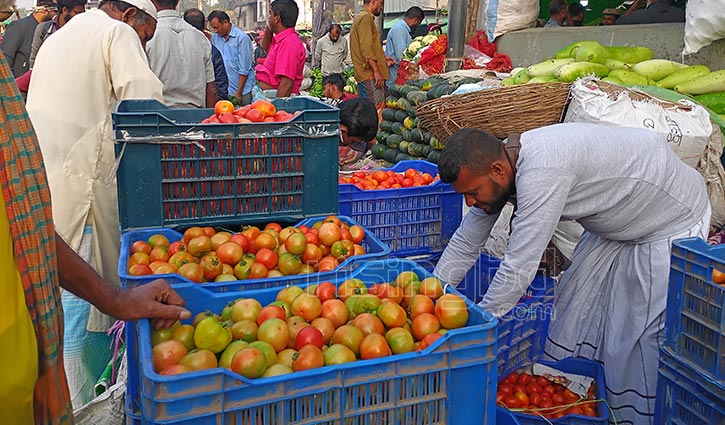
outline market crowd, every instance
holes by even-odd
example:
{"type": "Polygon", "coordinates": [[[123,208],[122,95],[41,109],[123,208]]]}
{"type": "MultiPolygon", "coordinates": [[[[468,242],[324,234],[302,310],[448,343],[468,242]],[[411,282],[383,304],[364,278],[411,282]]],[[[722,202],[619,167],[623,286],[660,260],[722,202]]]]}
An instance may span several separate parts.
{"type": "MultiPolygon", "coordinates": [[[[295,29],[299,10],[294,0],[272,0],[264,33],[256,39],[234,25],[226,12],[177,11],[178,0],[102,0],[97,9],[85,11],[85,0],[39,0],[32,14],[9,27],[0,46],[0,189],[0,343],[14,350],[0,350],[0,409],[7,424],[71,424],[73,410],[93,398],[93,385],[111,357],[107,332],[114,319],[154,318],[159,327],[190,316],[182,300],[163,279],[134,289],[118,289],[117,262],[120,254],[112,108],[123,99],[155,99],[172,108],[203,108],[232,97],[241,105],[251,104],[258,93],[273,91],[278,98],[300,94],[308,51],[295,29]]],[[[530,284],[541,256],[556,233],[569,231],[577,247],[566,253],[571,265],[561,278],[556,306],[560,319],[552,323],[545,354],[553,360],[578,354],[611,365],[607,377],[614,416],[639,424],[651,419],[653,389],[664,311],[670,244],[675,237],[707,235],[710,211],[703,179],[674,155],[658,135],[645,130],[603,128],[595,125],[561,124],[510,136],[505,143],[480,130],[463,130],[452,136],[440,159],[441,180],[452,184],[472,208],[445,250],[435,273],[448,283],[457,284],[474,262],[506,202],[516,205],[507,253],[481,305],[499,317],[511,309],[530,284]]],[[[362,11],[355,16],[347,41],[340,25],[332,24],[311,53],[322,74],[326,101],[340,108],[340,167],[359,168],[378,129],[378,114],[389,86],[395,83],[403,53],[424,17],[422,9],[413,5],[389,31],[384,48],[375,20],[383,10],[384,0],[364,0],[362,11]],[[343,73],[348,54],[353,64],[358,97],[346,93],[343,73]]],[[[584,8],[552,0],[547,27],[582,24],[584,8]]],[[[655,0],[642,10],[638,0],[615,23],[647,22],[649,14],[674,15],[668,0],[655,0]]]]}

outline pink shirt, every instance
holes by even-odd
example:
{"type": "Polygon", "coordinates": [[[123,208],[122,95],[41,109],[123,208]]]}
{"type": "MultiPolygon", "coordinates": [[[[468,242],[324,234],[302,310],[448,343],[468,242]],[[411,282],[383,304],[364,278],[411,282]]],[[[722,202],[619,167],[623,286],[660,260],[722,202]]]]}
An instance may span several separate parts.
{"type": "Polygon", "coordinates": [[[293,81],[292,93],[299,94],[300,87],[303,79],[303,69],[306,57],[306,51],[302,41],[296,32],[294,28],[289,28],[273,36],[268,54],[263,63],[256,66],[256,79],[269,85],[278,89],[282,75],[289,78],[293,81]]]}

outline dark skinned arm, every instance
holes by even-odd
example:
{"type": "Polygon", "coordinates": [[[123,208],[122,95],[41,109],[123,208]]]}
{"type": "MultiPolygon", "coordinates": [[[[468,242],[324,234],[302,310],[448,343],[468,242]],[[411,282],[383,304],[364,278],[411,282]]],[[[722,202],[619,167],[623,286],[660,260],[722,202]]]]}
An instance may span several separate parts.
{"type": "Polygon", "coordinates": [[[374,81],[375,79],[375,86],[378,88],[382,88],[384,85],[385,81],[383,78],[378,65],[377,61],[373,59],[368,59],[368,64],[373,71],[374,81]]]}
{"type": "Polygon", "coordinates": [[[206,84],[206,108],[214,108],[215,105],[218,99],[216,89],[216,81],[211,81],[206,84]]]}
{"type": "Polygon", "coordinates": [[[191,317],[191,313],[183,308],[184,301],[169,285],[164,279],[157,279],[150,283],[131,289],[123,289],[115,287],[101,277],[96,271],[68,246],[62,238],[56,232],[56,250],[60,285],[65,289],[94,305],[102,312],[115,318],[128,321],[144,318],[153,318],[155,328],[168,328],[177,320],[182,320],[191,317]]]}
{"type": "Polygon", "coordinates": [[[277,97],[289,97],[292,92],[293,84],[293,80],[285,76],[281,76],[279,85],[277,89],[277,97]]]}
{"type": "Polygon", "coordinates": [[[269,51],[269,47],[271,43],[273,36],[274,35],[272,30],[271,30],[268,25],[265,29],[265,32],[263,37],[261,41],[261,46],[267,54],[269,51]]]}

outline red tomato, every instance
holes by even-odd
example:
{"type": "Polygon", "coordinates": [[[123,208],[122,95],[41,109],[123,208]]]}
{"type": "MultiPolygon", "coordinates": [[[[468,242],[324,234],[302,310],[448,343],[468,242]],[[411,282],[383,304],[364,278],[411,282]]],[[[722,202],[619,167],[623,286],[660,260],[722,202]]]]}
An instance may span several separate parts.
{"type": "Polygon", "coordinates": [[[531,382],[532,378],[528,373],[521,373],[517,379],[517,383],[520,385],[526,386],[527,385],[531,382]]]}
{"type": "Polygon", "coordinates": [[[538,393],[543,391],[541,387],[533,380],[526,386],[526,392],[527,394],[538,393]]]}
{"type": "Polygon", "coordinates": [[[203,270],[204,279],[211,281],[221,274],[223,270],[223,266],[221,261],[216,255],[212,254],[207,254],[201,259],[200,264],[203,270]]]}
{"type": "Polygon", "coordinates": [[[151,268],[147,265],[143,264],[134,264],[129,267],[128,272],[130,275],[135,276],[150,275],[154,273],[151,268]]]}
{"type": "Polygon", "coordinates": [[[434,314],[434,302],[428,297],[421,294],[417,294],[412,296],[412,297],[408,303],[410,315],[410,318],[413,320],[420,315],[424,313],[434,314]]]}
{"type": "Polygon", "coordinates": [[[330,319],[335,327],[337,328],[347,323],[349,316],[349,312],[343,301],[336,299],[329,299],[322,303],[321,310],[321,317],[330,319]]]}
{"type": "Polygon", "coordinates": [[[513,409],[522,407],[521,405],[521,401],[516,397],[512,395],[509,395],[505,397],[503,402],[506,407],[510,409],[513,409]]]}
{"type": "Polygon", "coordinates": [[[557,393],[552,396],[552,401],[553,405],[562,405],[566,403],[566,401],[564,397],[561,393],[557,393]]]}
{"type": "Polygon", "coordinates": [[[378,182],[382,182],[388,179],[389,177],[387,173],[381,170],[379,170],[372,174],[372,178],[376,180],[378,182]]]}
{"type": "Polygon", "coordinates": [[[187,263],[178,268],[177,273],[178,274],[192,281],[192,282],[201,283],[203,280],[204,275],[204,271],[201,265],[196,263],[190,262],[192,263],[187,263]]]}
{"type": "Polygon", "coordinates": [[[504,381],[514,385],[517,383],[518,375],[516,372],[513,372],[504,379],[504,381]]]}
{"type": "Polygon", "coordinates": [[[336,294],[337,288],[333,283],[329,282],[321,282],[315,290],[315,294],[320,300],[323,303],[328,300],[336,298],[336,294]]]}
{"type": "Polygon", "coordinates": [[[144,241],[137,241],[132,244],[131,249],[131,253],[142,252],[147,254],[151,254],[150,253],[152,249],[151,245],[144,241]]]}
{"type": "Polygon", "coordinates": [[[570,390],[569,389],[565,389],[563,393],[564,398],[567,402],[572,403],[579,401],[581,397],[574,393],[570,390]]]}
{"type": "Polygon", "coordinates": [[[360,345],[360,358],[364,360],[389,356],[393,354],[384,336],[376,333],[372,333],[364,337],[360,345]]]}
{"type": "Polygon", "coordinates": [[[260,325],[267,320],[274,318],[278,318],[282,320],[287,320],[287,315],[285,311],[282,307],[275,305],[269,305],[261,309],[257,317],[257,324],[260,325]]]}
{"type": "Polygon", "coordinates": [[[261,377],[265,372],[267,365],[267,359],[264,353],[260,349],[253,347],[240,349],[234,356],[231,363],[231,370],[241,375],[252,379],[261,377]]]}
{"type": "Polygon", "coordinates": [[[518,384],[517,384],[513,386],[513,393],[520,392],[526,392],[526,387],[522,385],[518,384]]]}
{"type": "Polygon", "coordinates": [[[318,347],[314,345],[308,344],[303,347],[293,356],[294,360],[292,363],[292,371],[298,372],[304,370],[314,369],[325,365],[325,361],[322,354],[322,350],[318,347]]]}
{"type": "Polygon", "coordinates": [[[443,328],[448,329],[453,329],[460,328],[466,325],[468,321],[469,315],[466,303],[460,296],[453,294],[447,294],[440,297],[435,305],[435,314],[443,328]]]}
{"type": "Polygon", "coordinates": [[[404,174],[406,178],[412,179],[417,176],[419,174],[417,170],[410,168],[406,170],[404,174]]]}
{"type": "Polygon", "coordinates": [[[324,343],[324,338],[322,332],[318,329],[312,326],[303,328],[299,331],[296,337],[295,342],[295,350],[300,351],[302,347],[310,344],[315,346],[320,349],[321,349],[324,343]]]}
{"type": "Polygon", "coordinates": [[[278,232],[279,232],[282,230],[282,226],[280,224],[273,222],[271,222],[266,225],[264,229],[272,229],[278,232]]]}
{"type": "Polygon", "coordinates": [[[223,243],[219,246],[215,252],[217,257],[224,263],[231,265],[236,265],[242,258],[244,251],[242,247],[235,242],[229,241],[223,243]]]}
{"type": "Polygon", "coordinates": [[[331,340],[335,330],[335,327],[333,323],[330,319],[323,317],[318,317],[311,322],[311,325],[316,328],[320,331],[323,337],[323,344],[327,345],[331,340]]]}
{"type": "Polygon", "coordinates": [[[331,246],[336,242],[340,240],[342,235],[340,228],[336,224],[329,222],[325,222],[319,227],[318,232],[318,236],[320,240],[324,245],[331,246]]]}
{"type": "Polygon", "coordinates": [[[541,388],[544,390],[542,391],[549,394],[552,395],[556,393],[555,387],[550,383],[541,388]]]}
{"type": "Polygon", "coordinates": [[[170,366],[177,364],[188,353],[185,347],[181,342],[171,339],[159,343],[153,347],[152,352],[154,371],[158,373],[170,366]]]}
{"type": "Polygon", "coordinates": [[[255,260],[251,265],[249,269],[249,278],[252,279],[264,278],[267,277],[269,271],[267,267],[263,264],[255,260]]]}
{"type": "Polygon", "coordinates": [[[185,242],[183,241],[177,241],[170,244],[168,250],[169,255],[172,256],[178,252],[180,251],[184,252],[187,250],[187,246],[185,242]]]}
{"type": "Polygon", "coordinates": [[[255,261],[260,263],[264,265],[268,270],[274,268],[277,264],[278,260],[278,256],[275,252],[268,248],[262,248],[257,251],[255,258],[255,261]]]}
{"type": "Polygon", "coordinates": [[[504,382],[498,385],[498,392],[509,394],[513,394],[513,387],[514,386],[509,383],[504,381],[504,382]]]}
{"type": "Polygon", "coordinates": [[[326,256],[319,261],[317,268],[319,272],[328,271],[334,270],[339,264],[335,258],[335,257],[330,256],[326,256]]]}
{"type": "Polygon", "coordinates": [[[538,393],[534,393],[530,395],[529,400],[530,406],[533,406],[538,407],[540,403],[541,403],[543,399],[541,395],[538,393]]]}
{"type": "Polygon", "coordinates": [[[536,376],[536,383],[542,388],[543,388],[551,384],[551,382],[547,379],[542,376],[538,376],[537,378],[536,376]]]}
{"type": "Polygon", "coordinates": [[[421,340],[427,335],[435,333],[440,329],[440,324],[437,318],[432,314],[428,313],[424,313],[419,315],[413,320],[411,328],[413,334],[416,339],[421,340]]]}
{"type": "Polygon", "coordinates": [[[436,340],[442,337],[443,337],[443,335],[439,333],[433,333],[435,334],[430,334],[426,336],[420,341],[420,345],[418,346],[417,351],[421,351],[433,344],[436,340]]]}

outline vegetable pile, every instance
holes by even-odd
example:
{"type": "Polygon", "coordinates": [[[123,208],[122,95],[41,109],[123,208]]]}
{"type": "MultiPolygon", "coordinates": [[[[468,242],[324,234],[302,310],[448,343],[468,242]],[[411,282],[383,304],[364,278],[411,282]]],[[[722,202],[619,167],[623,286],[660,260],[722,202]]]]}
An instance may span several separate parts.
{"type": "Polygon", "coordinates": [[[327,271],[332,270],[348,258],[367,253],[361,244],[365,237],[365,230],[359,225],[349,226],[333,215],[314,224],[311,229],[306,226],[282,228],[278,223],[268,223],[262,231],[257,226],[247,226],[241,233],[218,232],[212,227],[192,227],[186,230],[181,240],[171,242],[164,235],[154,234],[147,241],[139,240],[132,244],[127,262],[128,271],[131,276],[177,274],[193,282],[216,282],[268,278],[327,271]]]}
{"type": "Polygon", "coordinates": [[[192,324],[177,324],[172,328],[152,332],[151,339],[154,371],[165,376],[223,367],[251,379],[276,376],[312,369],[424,350],[450,330],[466,326],[469,318],[468,308],[463,298],[454,294],[444,294],[442,282],[433,276],[422,280],[413,272],[401,272],[391,283],[376,283],[368,288],[361,280],[353,278],[345,280],[337,287],[329,281],[305,287],[290,286],[280,290],[275,301],[264,307],[254,298],[240,298],[231,302],[218,314],[203,312],[196,315],[192,324]]]}
{"type": "Polygon", "coordinates": [[[439,180],[439,176],[436,175],[435,178],[428,173],[422,173],[412,168],[408,168],[404,173],[396,173],[391,170],[380,170],[367,172],[363,171],[357,171],[353,173],[352,177],[339,177],[339,184],[352,184],[362,190],[372,190],[393,189],[409,187],[414,187],[430,185],[439,180]]]}
{"type": "Polygon", "coordinates": [[[552,58],[525,68],[514,69],[509,77],[502,81],[503,86],[528,83],[555,82],[572,82],[579,78],[589,75],[593,75],[605,81],[621,85],[656,86],[692,96],[698,102],[718,114],[725,114],[725,69],[713,72],[705,65],[694,65],[690,66],[668,60],[655,58],[652,50],[646,47],[603,46],[595,41],[578,41],[562,49],[552,58]]]}
{"type": "Polygon", "coordinates": [[[404,85],[394,85],[390,91],[390,95],[386,100],[386,107],[382,112],[382,120],[379,125],[380,129],[376,137],[377,142],[372,146],[372,152],[375,158],[385,160],[383,166],[387,168],[400,161],[414,159],[424,159],[436,164],[445,145],[426,129],[420,126],[416,114],[415,107],[425,101],[435,99],[453,92],[460,84],[474,83],[481,80],[473,78],[463,79],[457,83],[449,83],[445,79],[436,76],[423,80],[410,80],[404,85]]]}
{"type": "Polygon", "coordinates": [[[593,417],[598,417],[597,408],[597,398],[595,392],[595,382],[590,386],[585,397],[581,397],[559,383],[554,382],[556,378],[549,378],[542,376],[531,375],[527,373],[518,374],[514,372],[501,381],[498,386],[496,401],[498,405],[509,409],[517,413],[522,413],[550,419],[557,419],[572,414],[593,417]]]}
{"type": "Polygon", "coordinates": [[[201,124],[233,124],[263,122],[287,122],[299,114],[299,110],[292,114],[282,110],[277,110],[275,106],[271,102],[260,99],[248,105],[235,109],[232,102],[225,100],[218,101],[215,105],[214,112],[211,116],[201,121],[201,124]]]}

